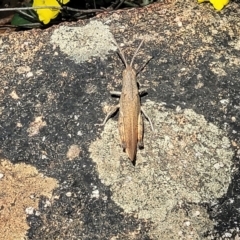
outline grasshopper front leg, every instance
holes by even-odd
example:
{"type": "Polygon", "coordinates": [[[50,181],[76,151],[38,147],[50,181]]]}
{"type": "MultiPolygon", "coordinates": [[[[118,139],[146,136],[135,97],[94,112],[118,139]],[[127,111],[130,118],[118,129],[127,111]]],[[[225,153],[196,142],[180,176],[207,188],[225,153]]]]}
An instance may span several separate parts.
{"type": "MultiPolygon", "coordinates": [[[[120,97],[121,96],[121,92],[117,91],[110,91],[110,94],[114,96],[120,97]]],[[[146,89],[143,89],[139,90],[139,96],[141,97],[146,94],[147,94],[147,90],[146,89]]]]}
{"type": "Polygon", "coordinates": [[[142,96],[147,94],[147,90],[145,89],[140,89],[139,92],[139,96],[142,97],[142,96]]]}
{"type": "Polygon", "coordinates": [[[121,92],[117,91],[110,91],[110,94],[115,96],[120,97],[121,96],[121,92]]]}

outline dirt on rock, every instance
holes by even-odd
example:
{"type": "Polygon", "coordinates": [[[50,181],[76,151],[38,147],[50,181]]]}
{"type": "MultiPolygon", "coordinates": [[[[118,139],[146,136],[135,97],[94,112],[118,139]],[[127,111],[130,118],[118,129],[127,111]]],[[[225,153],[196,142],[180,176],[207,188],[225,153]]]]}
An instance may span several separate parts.
{"type": "Polygon", "coordinates": [[[6,159],[0,159],[0,220],[0,226],[1,232],[0,239],[3,240],[18,240],[25,239],[24,237],[26,233],[29,228],[27,221],[27,215],[33,215],[40,216],[41,212],[38,211],[38,207],[40,196],[44,196],[51,200],[53,189],[58,186],[57,180],[45,176],[37,171],[35,167],[28,165],[24,163],[17,164],[13,164],[6,159]]]}

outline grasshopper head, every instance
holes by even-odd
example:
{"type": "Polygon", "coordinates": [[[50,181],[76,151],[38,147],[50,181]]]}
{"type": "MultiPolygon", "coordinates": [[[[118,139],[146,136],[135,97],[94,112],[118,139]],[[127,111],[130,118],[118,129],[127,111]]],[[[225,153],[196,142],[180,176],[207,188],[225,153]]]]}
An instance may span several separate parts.
{"type": "Polygon", "coordinates": [[[123,78],[124,80],[128,80],[129,78],[129,81],[135,79],[136,79],[136,71],[129,65],[127,65],[125,69],[123,71],[123,78]]]}

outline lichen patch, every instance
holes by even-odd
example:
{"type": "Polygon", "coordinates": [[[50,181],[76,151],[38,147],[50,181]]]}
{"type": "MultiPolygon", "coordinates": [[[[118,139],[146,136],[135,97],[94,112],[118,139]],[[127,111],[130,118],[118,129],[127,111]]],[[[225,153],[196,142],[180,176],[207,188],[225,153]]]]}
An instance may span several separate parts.
{"type": "Polygon", "coordinates": [[[31,137],[35,135],[39,134],[40,129],[46,126],[46,122],[42,120],[43,117],[41,116],[37,116],[39,117],[35,117],[34,121],[30,123],[29,128],[27,130],[29,137],[31,137]]]}
{"type": "Polygon", "coordinates": [[[94,56],[101,57],[99,58],[105,59],[106,54],[110,51],[118,48],[113,44],[114,38],[108,26],[99,21],[95,20],[84,26],[78,27],[61,26],[55,30],[51,37],[51,42],[54,46],[58,45],[61,51],[69,56],[69,58],[73,60],[77,63],[83,62],[89,59],[94,56]]]}
{"type": "Polygon", "coordinates": [[[72,160],[78,157],[80,152],[80,149],[78,145],[74,144],[70,146],[67,153],[67,158],[70,160],[72,160]]]}
{"type": "Polygon", "coordinates": [[[18,100],[19,98],[19,97],[15,90],[14,90],[9,94],[14,100],[18,100]]]}
{"type": "MultiPolygon", "coordinates": [[[[91,157],[97,164],[100,180],[111,188],[113,200],[119,205],[128,213],[137,213],[139,218],[149,219],[158,225],[153,232],[158,233],[158,239],[163,239],[161,227],[161,223],[167,224],[171,224],[172,228],[177,228],[174,224],[180,221],[178,214],[175,216],[178,220],[167,223],[169,216],[179,203],[183,201],[194,204],[209,202],[221,196],[226,192],[230,182],[231,174],[231,160],[233,156],[233,152],[230,147],[230,142],[225,133],[216,126],[207,122],[203,116],[196,113],[190,109],[185,109],[184,111],[162,110],[159,105],[152,102],[147,102],[144,106],[153,121],[155,128],[155,133],[151,132],[149,124],[145,121],[145,133],[144,138],[145,148],[142,150],[138,150],[137,157],[136,166],[134,167],[121,148],[119,138],[117,126],[117,122],[111,119],[106,124],[100,138],[90,146],[91,157]]],[[[197,225],[203,225],[211,220],[206,219],[204,224],[202,217],[197,225]]],[[[196,229],[197,234],[201,235],[202,230],[196,229]]],[[[179,239],[179,235],[175,232],[175,239],[179,239]]],[[[209,222],[206,226],[210,226],[209,222]]]]}

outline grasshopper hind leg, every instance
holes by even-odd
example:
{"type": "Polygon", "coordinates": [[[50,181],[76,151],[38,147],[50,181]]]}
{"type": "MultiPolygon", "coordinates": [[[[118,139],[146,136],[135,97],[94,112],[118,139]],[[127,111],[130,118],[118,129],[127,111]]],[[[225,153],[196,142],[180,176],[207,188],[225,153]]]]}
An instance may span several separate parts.
{"type": "Polygon", "coordinates": [[[126,152],[126,144],[127,143],[123,142],[122,141],[121,146],[123,150],[123,152],[126,152]]]}
{"type": "Polygon", "coordinates": [[[139,113],[138,120],[138,146],[140,149],[144,148],[143,139],[143,126],[144,128],[143,123],[143,121],[141,113],[139,113]]]}
{"type": "Polygon", "coordinates": [[[126,143],[125,134],[123,122],[122,114],[120,111],[119,115],[118,126],[121,143],[121,146],[124,152],[126,151],[126,147],[127,147],[126,143]]]}
{"type": "Polygon", "coordinates": [[[154,128],[152,122],[150,118],[142,107],[141,106],[141,111],[145,117],[149,122],[152,130],[154,133],[154,128]]]}
{"type": "Polygon", "coordinates": [[[109,119],[117,112],[120,106],[119,107],[119,103],[117,106],[112,107],[112,108],[105,118],[103,122],[104,123],[98,124],[94,124],[100,126],[104,126],[109,119]]]}

